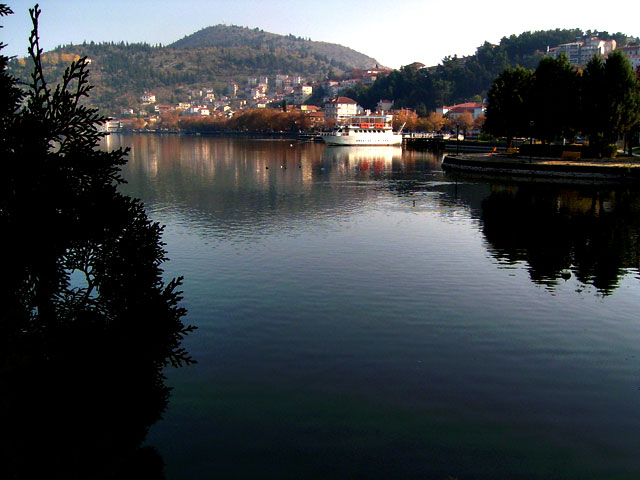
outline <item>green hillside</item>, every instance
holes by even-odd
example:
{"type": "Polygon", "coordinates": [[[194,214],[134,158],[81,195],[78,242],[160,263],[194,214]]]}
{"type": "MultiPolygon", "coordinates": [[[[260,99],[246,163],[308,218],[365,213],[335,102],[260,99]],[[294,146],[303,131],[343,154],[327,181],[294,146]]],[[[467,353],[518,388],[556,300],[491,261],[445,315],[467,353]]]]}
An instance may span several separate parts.
{"type": "MultiPolygon", "coordinates": [[[[59,78],[72,57],[85,56],[91,59],[91,82],[95,86],[90,99],[92,104],[101,108],[107,113],[117,113],[120,108],[135,105],[144,90],[153,91],[159,103],[173,103],[184,99],[187,91],[194,88],[210,87],[220,94],[231,80],[243,86],[249,76],[285,74],[301,76],[308,79],[323,79],[330,71],[335,73],[377,64],[375,60],[345,47],[333,44],[304,40],[291,36],[284,36],[238,27],[217,26],[204,29],[169,46],[151,46],[147,44],[107,43],[87,43],[64,46],[46,54],[44,60],[47,76],[52,79],[59,78]]],[[[9,66],[10,73],[25,81],[30,77],[31,63],[24,59],[14,59],[9,66]]]]}
{"type": "Polygon", "coordinates": [[[259,29],[252,29],[236,26],[217,25],[203,29],[180,40],[169,46],[174,48],[187,49],[206,47],[214,47],[227,48],[248,46],[257,50],[284,51],[300,55],[304,57],[310,56],[328,61],[334,66],[339,66],[351,68],[369,68],[374,67],[378,64],[376,60],[347,47],[333,43],[313,41],[290,35],[285,36],[263,31],[259,29]]]}

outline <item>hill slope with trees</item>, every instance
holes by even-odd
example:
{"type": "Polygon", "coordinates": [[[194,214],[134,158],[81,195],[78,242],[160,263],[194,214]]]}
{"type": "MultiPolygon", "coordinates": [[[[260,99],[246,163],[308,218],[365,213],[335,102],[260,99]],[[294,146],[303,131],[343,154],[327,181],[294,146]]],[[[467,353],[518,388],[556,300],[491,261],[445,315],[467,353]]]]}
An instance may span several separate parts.
{"type": "MultiPolygon", "coordinates": [[[[91,60],[91,82],[95,86],[90,102],[108,113],[117,113],[118,109],[134,105],[145,90],[154,91],[159,103],[173,103],[184,97],[184,92],[190,89],[209,87],[220,93],[229,82],[245,83],[248,76],[284,74],[323,79],[331,72],[339,73],[356,68],[376,65],[376,60],[340,45],[312,41],[239,27],[218,26],[205,29],[168,46],[133,43],[87,43],[63,46],[43,55],[43,65],[47,79],[59,78],[70,61],[86,56],[91,60]]],[[[33,68],[32,60],[20,57],[9,62],[9,72],[26,82],[33,68]]]]}
{"type": "Polygon", "coordinates": [[[413,65],[406,66],[383,78],[379,79],[370,87],[357,87],[344,94],[355,99],[366,108],[373,108],[380,99],[393,99],[395,108],[414,108],[422,117],[439,106],[475,100],[479,101],[486,97],[489,88],[494,79],[508,67],[513,68],[519,66],[529,70],[535,69],[549,47],[573,41],[578,37],[589,36],[596,36],[604,40],[614,38],[619,46],[639,42],[639,38],[629,37],[622,33],[609,34],[605,31],[583,31],[579,29],[557,29],[543,31],[529,32],[502,38],[499,44],[495,45],[487,42],[477,48],[474,55],[468,57],[446,56],[438,66],[423,68],[413,65]]]}
{"type": "Polygon", "coordinates": [[[344,46],[337,44],[310,40],[290,35],[285,36],[264,31],[257,28],[253,29],[232,25],[216,25],[201,30],[173,43],[170,47],[182,49],[189,49],[205,47],[232,48],[248,46],[257,50],[284,51],[304,57],[309,56],[327,61],[333,66],[342,70],[354,68],[372,68],[379,64],[375,59],[344,46]]]}

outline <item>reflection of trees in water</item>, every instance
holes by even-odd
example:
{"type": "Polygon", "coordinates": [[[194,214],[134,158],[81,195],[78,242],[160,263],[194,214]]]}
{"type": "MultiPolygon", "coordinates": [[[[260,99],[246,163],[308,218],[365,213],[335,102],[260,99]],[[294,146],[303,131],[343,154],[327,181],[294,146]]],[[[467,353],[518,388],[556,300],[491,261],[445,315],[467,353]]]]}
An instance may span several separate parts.
{"type": "Polygon", "coordinates": [[[601,294],[609,294],[617,287],[619,280],[625,269],[638,269],[638,239],[640,232],[640,194],[630,187],[604,191],[595,188],[573,189],[535,184],[510,187],[494,186],[490,195],[483,201],[481,217],[483,230],[493,255],[497,258],[508,263],[524,262],[528,264],[531,277],[534,282],[552,287],[569,269],[581,283],[594,285],[601,294]]]}

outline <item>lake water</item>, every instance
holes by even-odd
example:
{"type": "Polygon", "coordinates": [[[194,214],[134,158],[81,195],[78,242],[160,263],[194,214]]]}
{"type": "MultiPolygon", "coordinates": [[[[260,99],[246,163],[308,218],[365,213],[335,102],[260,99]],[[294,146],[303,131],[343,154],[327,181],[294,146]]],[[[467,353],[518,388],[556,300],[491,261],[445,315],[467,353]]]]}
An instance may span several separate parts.
{"type": "Polygon", "coordinates": [[[109,136],[106,147],[131,146],[130,160],[123,173],[129,183],[122,190],[143,199],[152,218],[166,225],[167,277],[183,275],[186,322],[199,327],[183,343],[199,364],[166,372],[174,393],[164,420],[153,426],[146,441],[163,454],[168,479],[241,478],[308,479],[312,478],[511,479],[631,479],[640,478],[640,192],[632,187],[614,188],[603,185],[519,184],[480,178],[448,177],[440,170],[441,156],[389,147],[334,147],[294,141],[174,136],[109,136]]]}

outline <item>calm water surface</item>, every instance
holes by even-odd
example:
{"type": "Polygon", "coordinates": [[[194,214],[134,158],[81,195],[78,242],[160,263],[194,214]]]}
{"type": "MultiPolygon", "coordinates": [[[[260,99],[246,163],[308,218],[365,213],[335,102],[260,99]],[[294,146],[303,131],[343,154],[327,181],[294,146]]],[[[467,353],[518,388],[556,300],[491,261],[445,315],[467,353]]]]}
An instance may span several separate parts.
{"type": "Polygon", "coordinates": [[[239,478],[354,478],[567,479],[640,477],[640,283],[639,277],[640,192],[630,188],[521,184],[444,176],[438,155],[386,147],[335,147],[291,141],[165,136],[109,136],[107,147],[131,146],[130,161],[124,171],[126,192],[142,198],[152,218],[166,225],[167,276],[184,275],[184,305],[188,310],[187,322],[200,328],[184,342],[199,364],[166,373],[174,389],[170,408],[147,438],[164,455],[168,479],[239,478]]]}

